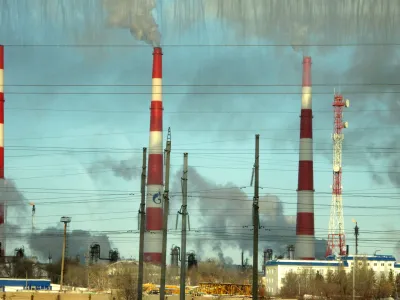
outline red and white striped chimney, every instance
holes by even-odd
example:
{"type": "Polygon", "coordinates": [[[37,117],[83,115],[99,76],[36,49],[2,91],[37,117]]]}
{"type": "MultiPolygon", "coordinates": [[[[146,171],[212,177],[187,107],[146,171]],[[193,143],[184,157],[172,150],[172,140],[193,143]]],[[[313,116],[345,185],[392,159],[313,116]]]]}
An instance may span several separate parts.
{"type": "Polygon", "coordinates": [[[301,104],[300,139],[299,162],[297,200],[297,215],[296,232],[297,238],[295,252],[296,258],[304,260],[315,260],[314,217],[314,196],[313,163],[312,117],[312,99],[311,76],[311,57],[303,57],[303,64],[302,100],[301,104]]]}
{"type": "MultiPolygon", "coordinates": [[[[0,180],[4,180],[4,100],[4,46],[0,44],[0,180]]],[[[0,199],[0,239],[1,247],[0,251],[1,257],[5,255],[6,244],[5,219],[5,199],[0,199]]],[[[5,186],[3,184],[3,189],[5,186]]]]}
{"type": "Polygon", "coordinates": [[[144,261],[161,265],[162,242],[163,210],[162,206],[163,186],[163,115],[162,92],[162,49],[156,46],[153,53],[152,91],[152,98],[150,112],[150,134],[148,164],[147,189],[146,210],[146,227],[144,249],[144,261]]]}

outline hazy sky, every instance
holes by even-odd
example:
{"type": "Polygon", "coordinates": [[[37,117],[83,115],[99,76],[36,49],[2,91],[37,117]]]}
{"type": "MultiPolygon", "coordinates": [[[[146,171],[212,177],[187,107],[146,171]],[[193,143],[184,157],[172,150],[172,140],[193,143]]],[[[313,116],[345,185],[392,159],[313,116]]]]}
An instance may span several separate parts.
{"type": "MultiPolygon", "coordinates": [[[[31,0],[31,6],[13,5],[13,1],[0,0],[0,44],[5,44],[5,145],[6,177],[14,180],[18,189],[26,198],[27,208],[19,213],[27,216],[23,228],[28,236],[30,229],[29,201],[35,201],[37,230],[56,225],[63,214],[72,217],[71,229],[89,230],[93,233],[113,231],[107,235],[123,256],[138,258],[138,213],[140,197],[140,173],[142,147],[148,147],[149,111],[151,88],[152,47],[134,39],[128,29],[108,28],[103,21],[100,8],[94,5],[91,16],[73,6],[54,7],[45,18],[41,5],[53,0],[31,0]],[[134,172],[117,177],[118,169],[128,166],[136,168],[134,172]],[[62,24],[62,8],[66,19],[62,24]]],[[[295,216],[297,179],[302,52],[293,51],[291,39],[284,40],[281,46],[261,46],[275,43],[276,39],[265,36],[241,37],[237,28],[212,17],[183,24],[172,12],[167,0],[163,6],[157,5],[155,19],[160,25],[164,55],[164,128],[172,129],[172,191],[171,206],[169,246],[180,243],[180,234],[175,229],[175,213],[181,206],[177,182],[183,161],[183,152],[189,152],[189,163],[211,187],[231,183],[252,197],[253,188],[249,186],[254,154],[254,134],[261,134],[260,179],[261,195],[276,195],[282,203],[284,216],[295,216]]],[[[359,251],[370,254],[379,249],[386,254],[396,254],[395,245],[400,239],[399,210],[399,181],[397,165],[399,125],[396,115],[399,108],[398,95],[399,46],[387,46],[382,50],[365,46],[356,47],[342,45],[341,48],[309,46],[304,54],[312,55],[315,156],[315,224],[317,238],[327,238],[331,198],[332,170],[332,148],[331,135],[333,123],[332,101],[334,88],[341,90],[351,103],[344,116],[351,126],[345,131],[343,161],[343,180],[345,225],[348,245],[354,250],[353,219],[357,219],[360,229],[359,251]],[[369,57],[377,57],[383,67],[378,70],[369,57]],[[376,84],[389,83],[383,77],[388,76],[394,86],[387,88],[376,84]]],[[[215,234],[220,229],[205,225],[208,218],[247,217],[251,226],[251,210],[238,212],[233,200],[222,196],[210,202],[207,213],[196,197],[189,198],[188,208],[192,230],[189,234],[189,241],[199,241],[203,244],[213,239],[210,250],[216,242],[215,234]]],[[[240,251],[232,240],[249,237],[252,233],[237,229],[236,236],[220,235],[218,240],[233,248],[224,253],[239,263],[240,251]]],[[[8,252],[24,242],[19,239],[8,243],[8,252]]],[[[276,241],[276,235],[269,241],[263,239],[260,247],[265,248],[276,241]]],[[[189,172],[189,192],[201,184],[193,183],[189,172]]],[[[16,223],[17,215],[10,215],[7,222],[16,223]]],[[[203,249],[202,257],[217,255],[203,249]]],[[[192,243],[187,250],[196,250],[196,243],[192,243]]],[[[282,228],[271,228],[270,235],[282,228]]]]}

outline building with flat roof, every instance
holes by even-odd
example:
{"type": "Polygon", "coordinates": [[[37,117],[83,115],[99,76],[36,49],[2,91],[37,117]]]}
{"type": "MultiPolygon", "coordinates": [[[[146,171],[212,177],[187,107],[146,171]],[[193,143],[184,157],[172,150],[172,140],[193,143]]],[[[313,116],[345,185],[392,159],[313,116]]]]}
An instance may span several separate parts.
{"type": "Polygon", "coordinates": [[[330,256],[325,259],[327,260],[298,260],[280,259],[270,260],[265,263],[265,276],[262,280],[266,287],[266,291],[273,296],[278,294],[283,285],[283,280],[287,274],[291,272],[301,274],[308,272],[318,273],[325,277],[328,271],[335,271],[342,267],[345,272],[351,272],[355,257],[359,266],[363,266],[363,264],[367,264],[367,267],[375,271],[376,275],[384,273],[387,277],[391,270],[393,271],[395,276],[400,273],[400,263],[396,262],[395,257],[390,255],[375,255],[371,256],[363,255],[359,255],[355,256],[344,256],[340,257],[330,256]]]}

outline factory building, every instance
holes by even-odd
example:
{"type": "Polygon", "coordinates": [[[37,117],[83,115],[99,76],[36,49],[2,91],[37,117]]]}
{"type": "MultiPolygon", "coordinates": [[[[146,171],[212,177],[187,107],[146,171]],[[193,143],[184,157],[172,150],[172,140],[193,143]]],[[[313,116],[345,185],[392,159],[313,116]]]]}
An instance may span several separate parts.
{"type": "Polygon", "coordinates": [[[278,294],[283,285],[283,280],[287,274],[291,272],[299,274],[304,274],[304,272],[310,272],[310,275],[319,273],[321,275],[325,277],[329,271],[337,271],[340,267],[346,272],[351,272],[355,257],[360,267],[361,267],[365,264],[377,274],[381,274],[384,273],[387,277],[392,269],[394,276],[400,273],[400,262],[396,262],[395,257],[390,255],[375,255],[371,256],[359,255],[358,256],[345,256],[338,258],[334,256],[327,257],[327,260],[313,260],[315,261],[280,259],[270,260],[265,263],[265,276],[263,280],[269,294],[274,295],[278,294]]]}

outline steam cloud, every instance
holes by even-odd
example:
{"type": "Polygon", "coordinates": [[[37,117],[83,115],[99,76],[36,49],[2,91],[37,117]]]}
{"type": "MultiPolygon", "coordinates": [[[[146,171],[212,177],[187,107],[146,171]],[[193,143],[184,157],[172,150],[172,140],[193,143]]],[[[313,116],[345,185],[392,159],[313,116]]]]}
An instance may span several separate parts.
{"type": "MultiPolygon", "coordinates": [[[[252,251],[252,201],[241,188],[231,184],[221,185],[210,181],[201,176],[194,167],[189,167],[188,174],[189,216],[191,212],[191,207],[195,212],[199,211],[201,215],[200,223],[198,229],[192,228],[198,238],[195,242],[196,251],[202,253],[205,244],[210,245],[217,253],[221,261],[231,261],[230,257],[224,257],[222,246],[237,247],[243,251],[252,251]],[[203,242],[207,238],[207,243],[203,242]]],[[[285,216],[283,210],[283,205],[277,196],[272,195],[260,196],[260,223],[259,238],[261,247],[274,249],[277,254],[285,254],[287,245],[295,243],[295,231],[296,217],[285,216]]],[[[323,257],[325,253],[326,244],[323,240],[316,242],[316,256],[323,257]]],[[[175,190],[178,190],[182,171],[178,171],[176,175],[175,190]]]]}
{"type": "Polygon", "coordinates": [[[98,179],[104,170],[110,170],[113,172],[114,176],[122,178],[128,181],[136,178],[141,175],[141,170],[136,164],[136,159],[134,158],[118,161],[114,160],[109,157],[102,160],[94,162],[88,169],[88,172],[93,179],[98,179]]]}
{"type": "Polygon", "coordinates": [[[156,0],[104,0],[104,6],[108,13],[108,24],[112,26],[129,29],[132,35],[137,39],[155,47],[160,45],[161,35],[158,29],[158,26],[152,14],[152,13],[156,6],[156,0]]]}

